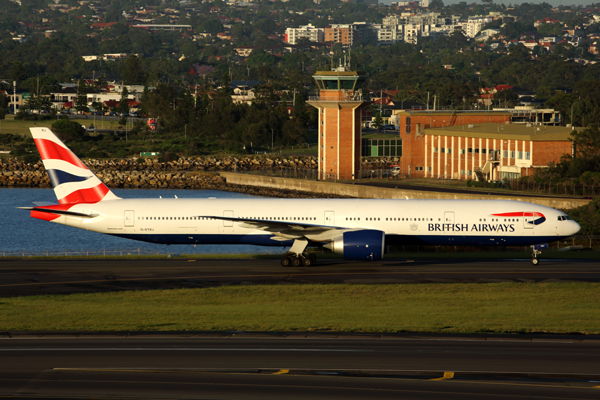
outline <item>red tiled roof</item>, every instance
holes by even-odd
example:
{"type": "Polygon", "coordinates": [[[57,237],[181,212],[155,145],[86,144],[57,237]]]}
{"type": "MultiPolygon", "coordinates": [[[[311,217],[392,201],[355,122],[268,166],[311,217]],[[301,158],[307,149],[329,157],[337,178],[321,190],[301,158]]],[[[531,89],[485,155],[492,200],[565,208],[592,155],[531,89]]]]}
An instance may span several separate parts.
{"type": "Polygon", "coordinates": [[[109,28],[118,23],[114,22],[110,22],[108,23],[95,23],[91,25],[91,28],[101,28],[99,29],[109,28]]]}

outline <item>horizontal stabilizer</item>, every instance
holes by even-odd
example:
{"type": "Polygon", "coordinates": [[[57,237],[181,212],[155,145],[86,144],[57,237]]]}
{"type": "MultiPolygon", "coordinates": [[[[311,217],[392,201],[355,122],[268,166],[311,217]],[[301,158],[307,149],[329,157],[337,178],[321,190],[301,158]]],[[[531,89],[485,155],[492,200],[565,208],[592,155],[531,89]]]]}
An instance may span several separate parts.
{"type": "Polygon", "coordinates": [[[94,213],[74,212],[76,211],[60,210],[47,208],[31,207],[16,207],[19,209],[34,211],[59,215],[87,218],[93,218],[99,215],[94,213]]]}
{"type": "Polygon", "coordinates": [[[35,206],[41,207],[46,206],[50,206],[55,204],[55,203],[43,201],[32,202],[36,205],[35,206]]]}

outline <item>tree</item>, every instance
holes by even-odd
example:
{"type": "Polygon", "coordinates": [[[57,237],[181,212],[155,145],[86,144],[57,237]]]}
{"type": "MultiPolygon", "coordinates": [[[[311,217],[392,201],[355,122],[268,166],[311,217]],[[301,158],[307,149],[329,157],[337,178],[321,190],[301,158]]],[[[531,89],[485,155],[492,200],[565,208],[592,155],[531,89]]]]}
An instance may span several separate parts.
{"type": "Polygon", "coordinates": [[[379,133],[379,129],[383,126],[383,119],[380,113],[378,112],[375,116],[373,122],[372,121],[372,126],[376,128],[379,133]]]}
{"type": "Polygon", "coordinates": [[[123,85],[121,96],[119,103],[119,109],[121,113],[129,113],[129,104],[128,102],[129,92],[126,86],[123,85]]]}
{"type": "Polygon", "coordinates": [[[192,65],[192,67],[195,73],[201,78],[202,78],[204,84],[206,84],[206,78],[208,75],[216,70],[212,65],[201,65],[197,63],[196,63],[192,65]]]}
{"type": "Polygon", "coordinates": [[[75,107],[76,111],[83,113],[89,111],[88,103],[87,98],[87,91],[83,79],[80,79],[78,83],[77,90],[77,95],[75,103],[75,107]]]}
{"type": "Polygon", "coordinates": [[[25,68],[21,62],[18,61],[13,63],[10,69],[10,77],[11,81],[15,81],[18,83],[28,78],[27,72],[25,68]]]}
{"type": "Polygon", "coordinates": [[[440,10],[444,8],[444,4],[442,0],[432,0],[429,2],[429,6],[428,8],[432,10],[440,10]]]}
{"type": "Polygon", "coordinates": [[[9,101],[8,97],[5,92],[0,92],[0,119],[5,119],[6,112],[7,112],[9,101]]]}
{"type": "Polygon", "coordinates": [[[494,98],[498,101],[498,105],[502,107],[507,106],[514,106],[518,101],[518,95],[511,89],[505,89],[495,94],[494,98]]]}
{"type": "Polygon", "coordinates": [[[223,32],[224,28],[222,23],[218,20],[214,19],[210,19],[203,23],[199,28],[201,32],[205,32],[215,34],[222,32],[223,32]]]}
{"type": "Polygon", "coordinates": [[[144,84],[146,81],[148,76],[142,67],[141,62],[137,56],[129,56],[126,60],[124,69],[121,75],[124,84],[144,84]]]}
{"type": "Polygon", "coordinates": [[[67,119],[59,119],[52,124],[52,131],[58,135],[60,139],[64,142],[66,141],[79,139],[85,136],[86,133],[84,129],[81,124],[75,121],[67,119]]]}

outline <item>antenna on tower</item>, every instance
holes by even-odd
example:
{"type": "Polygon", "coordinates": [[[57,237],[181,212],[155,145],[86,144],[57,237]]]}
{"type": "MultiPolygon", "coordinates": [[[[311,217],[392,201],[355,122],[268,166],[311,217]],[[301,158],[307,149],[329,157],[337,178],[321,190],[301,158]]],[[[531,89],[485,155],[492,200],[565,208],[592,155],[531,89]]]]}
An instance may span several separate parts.
{"type": "Polygon", "coordinates": [[[348,64],[348,70],[352,69],[351,68],[351,48],[349,49],[348,64]]]}

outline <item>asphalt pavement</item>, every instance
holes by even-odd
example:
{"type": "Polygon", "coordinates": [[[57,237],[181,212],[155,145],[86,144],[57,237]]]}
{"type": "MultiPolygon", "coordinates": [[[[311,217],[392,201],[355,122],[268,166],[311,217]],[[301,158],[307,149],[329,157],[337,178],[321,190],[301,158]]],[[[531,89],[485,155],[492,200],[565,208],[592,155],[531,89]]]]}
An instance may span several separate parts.
{"type": "Polygon", "coordinates": [[[316,334],[294,334],[286,336],[247,335],[231,333],[208,335],[188,333],[182,335],[137,335],[105,337],[72,336],[64,338],[42,337],[17,337],[0,339],[0,398],[137,398],[254,399],[500,399],[508,397],[512,399],[598,399],[600,392],[600,338],[539,337],[522,340],[515,338],[397,336],[393,337],[327,336],[316,334]]]}

